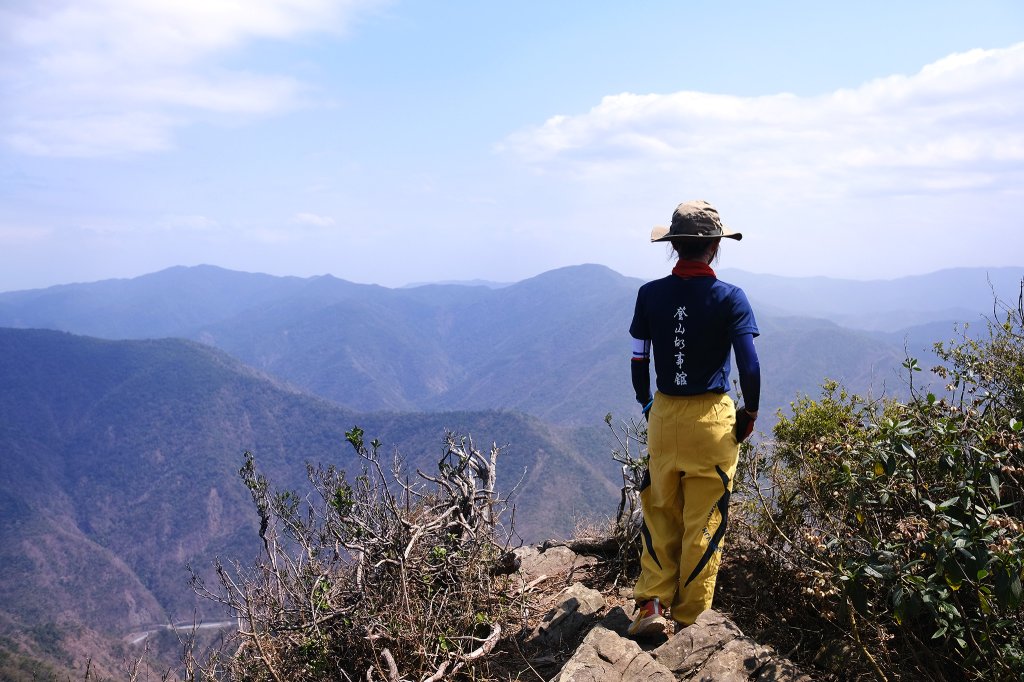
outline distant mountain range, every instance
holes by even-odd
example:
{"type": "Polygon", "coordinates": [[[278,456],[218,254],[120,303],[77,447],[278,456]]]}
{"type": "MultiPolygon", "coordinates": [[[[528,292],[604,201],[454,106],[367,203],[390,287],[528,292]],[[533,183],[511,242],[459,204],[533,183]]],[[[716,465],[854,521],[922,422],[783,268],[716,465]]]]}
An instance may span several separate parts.
{"type": "MultiPolygon", "coordinates": [[[[600,265],[563,268],[508,286],[429,285],[399,289],[357,284],[327,276],[304,279],[233,272],[209,266],[174,268],[143,277],[0,294],[0,327],[57,329],[109,339],[181,337],[218,347],[247,364],[350,409],[411,411],[513,409],[556,423],[587,426],[599,423],[606,411],[625,416],[636,413],[626,368],[629,320],[639,280],[624,277],[600,265]]],[[[891,384],[907,343],[915,352],[932,341],[931,334],[952,330],[953,321],[974,320],[991,308],[992,294],[986,280],[992,277],[1007,296],[1024,269],[948,271],[948,286],[942,274],[883,283],[781,278],[725,270],[723,277],[747,287],[764,333],[757,343],[765,375],[763,405],[772,409],[787,406],[795,391],[814,392],[824,376],[844,381],[855,391],[891,384]],[[905,320],[903,328],[879,327],[881,318],[905,320]],[[858,331],[840,323],[854,317],[865,324],[858,331]]]]}
{"type": "MultiPolygon", "coordinates": [[[[73,641],[94,642],[141,625],[190,616],[197,605],[186,585],[185,562],[208,569],[216,555],[247,560],[257,549],[251,501],[236,474],[247,448],[276,483],[301,486],[305,460],[357,467],[343,433],[356,424],[404,454],[413,468],[432,469],[445,428],[508,445],[499,467],[499,482],[509,491],[518,481],[516,525],[527,541],[569,533],[576,518],[612,513],[620,480],[603,417],[638,418],[627,371],[628,326],[639,281],[592,264],[555,270],[515,284],[436,284],[396,289],[352,283],[328,276],[303,279],[234,272],[210,266],[173,268],[147,276],[0,294],[0,581],[0,677],[5,653],[17,647],[51,661],[54,632],[60,632],[67,652],[73,641]]],[[[743,285],[754,304],[762,334],[757,342],[763,373],[762,410],[770,414],[803,393],[815,394],[825,377],[840,380],[852,391],[901,393],[904,389],[898,369],[907,351],[916,352],[951,335],[954,322],[977,321],[992,310],[993,294],[1016,301],[1024,268],[957,270],[883,282],[783,278],[723,270],[721,278],[743,285]]]]}
{"type": "Polygon", "coordinates": [[[286,387],[214,349],[185,340],[110,341],[45,330],[0,329],[0,448],[0,566],[0,636],[45,624],[109,635],[174,619],[191,619],[195,608],[209,621],[211,604],[196,602],[187,584],[186,563],[209,574],[215,557],[247,561],[256,555],[258,524],[249,495],[238,476],[244,450],[255,452],[257,463],[279,487],[301,489],[307,462],[331,463],[356,475],[360,467],[343,435],[355,424],[384,442],[388,461],[396,449],[407,457],[408,470],[435,471],[445,429],[476,435],[485,451],[492,440],[506,446],[499,460],[499,482],[507,492],[518,485],[516,525],[527,538],[568,534],[575,518],[610,512],[617,500],[616,469],[609,458],[582,456],[585,439],[522,414],[497,411],[361,415],[286,387]]]}
{"type": "Polygon", "coordinates": [[[824,318],[848,328],[891,333],[901,337],[919,326],[936,323],[977,322],[982,315],[991,314],[995,296],[1006,302],[1017,302],[1024,271],[1024,267],[1001,267],[997,268],[953,268],[927,274],[882,280],[848,280],[823,277],[791,278],[774,275],[754,274],[737,270],[723,270],[721,277],[744,288],[757,306],[770,313],[824,318]]]}

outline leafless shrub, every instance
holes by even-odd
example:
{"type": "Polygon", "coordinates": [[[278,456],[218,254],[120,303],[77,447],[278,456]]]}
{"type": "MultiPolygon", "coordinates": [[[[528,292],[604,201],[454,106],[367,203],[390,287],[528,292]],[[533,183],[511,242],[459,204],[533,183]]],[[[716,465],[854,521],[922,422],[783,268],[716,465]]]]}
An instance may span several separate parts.
{"type": "Polygon", "coordinates": [[[616,584],[621,580],[632,581],[639,573],[641,546],[641,533],[642,511],[640,501],[640,490],[648,467],[647,436],[646,423],[638,424],[634,421],[625,422],[616,429],[612,424],[612,417],[609,413],[605,419],[617,442],[617,446],[612,453],[612,458],[620,465],[622,478],[619,501],[611,534],[616,544],[616,554],[609,563],[609,576],[616,584]]]}
{"type": "Polygon", "coordinates": [[[254,566],[216,564],[219,586],[210,588],[193,572],[193,586],[201,596],[224,605],[239,621],[236,649],[199,667],[193,660],[191,679],[222,678],[252,680],[435,680],[477,676],[511,622],[517,622],[520,610],[515,591],[506,588],[515,564],[510,550],[512,532],[500,522],[508,503],[496,490],[497,445],[485,457],[468,438],[447,432],[436,476],[418,472],[411,483],[398,457],[388,466],[382,465],[378,440],[367,444],[359,427],[345,434],[364,465],[354,480],[336,468],[306,465],[311,491],[305,496],[273,490],[248,452],[240,474],[251,493],[261,520],[262,559],[254,566]]]}

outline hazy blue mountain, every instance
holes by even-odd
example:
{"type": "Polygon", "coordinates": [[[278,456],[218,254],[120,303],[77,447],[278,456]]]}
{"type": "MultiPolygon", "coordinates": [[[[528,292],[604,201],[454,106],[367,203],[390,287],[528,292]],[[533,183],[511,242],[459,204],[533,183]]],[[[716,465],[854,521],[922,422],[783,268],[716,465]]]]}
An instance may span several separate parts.
{"type": "Polygon", "coordinates": [[[303,481],[305,461],[331,463],[353,472],[360,468],[343,434],[356,423],[383,441],[388,455],[395,447],[406,456],[410,469],[434,470],[446,428],[473,435],[484,449],[493,441],[507,445],[499,462],[499,486],[510,491],[518,482],[516,528],[529,541],[569,533],[575,515],[611,514],[618,499],[617,470],[609,456],[610,441],[598,452],[583,452],[578,435],[510,411],[361,415],[279,385],[222,352],[194,342],[179,340],[109,341],[51,331],[0,329],[0,566],[0,630],[43,623],[79,623],[109,635],[173,618],[190,618],[197,605],[209,615],[210,604],[196,603],[187,586],[186,563],[209,568],[215,556],[248,560],[256,553],[256,515],[237,474],[244,450],[254,451],[259,466],[280,486],[295,487],[303,481]]]}
{"type": "MultiPolygon", "coordinates": [[[[441,284],[399,289],[356,284],[328,276],[301,279],[237,273],[210,267],[178,268],[135,279],[0,295],[0,325],[49,327],[113,338],[184,337],[219,347],[249,365],[352,409],[362,411],[394,410],[407,411],[514,409],[557,423],[587,426],[599,425],[604,414],[636,415],[628,374],[628,327],[639,279],[624,277],[600,265],[561,268],[503,288],[441,284]]],[[[902,359],[902,341],[897,337],[867,336],[824,319],[775,313],[787,307],[758,303],[778,299],[792,309],[795,295],[759,290],[756,281],[750,287],[764,335],[757,341],[765,374],[763,404],[770,411],[788,405],[796,391],[815,392],[823,375],[848,382],[853,390],[863,391],[902,359]]]]}
{"type": "Polygon", "coordinates": [[[310,284],[311,280],[230,271],[211,266],[173,268],[131,279],[106,280],[92,283],[59,285],[45,289],[0,293],[0,326],[22,328],[51,328],[106,338],[157,338],[182,335],[182,330],[217,321],[243,310],[268,304],[310,284]]]}
{"type": "MultiPolygon", "coordinates": [[[[446,427],[507,445],[498,479],[508,489],[521,479],[517,527],[527,540],[568,533],[577,516],[611,513],[619,494],[603,416],[638,417],[629,382],[627,330],[639,281],[592,264],[555,270],[508,286],[434,284],[398,289],[352,283],[330,276],[299,278],[233,272],[214,267],[175,268],[137,278],[0,294],[0,327],[0,356],[0,566],[0,656],[6,646],[3,633],[28,625],[80,623],[107,633],[190,613],[196,605],[185,587],[184,562],[208,567],[214,555],[249,557],[255,550],[252,505],[237,476],[242,450],[254,450],[259,464],[284,485],[299,485],[307,459],[355,467],[343,431],[356,424],[406,454],[412,467],[432,468],[446,427]]],[[[771,414],[803,393],[816,394],[823,378],[837,379],[856,392],[903,394],[907,388],[898,369],[907,351],[918,355],[953,335],[953,321],[979,322],[992,308],[991,280],[999,296],[1015,301],[1024,269],[969,269],[882,282],[781,278],[723,270],[723,279],[742,285],[754,303],[762,333],[757,343],[763,371],[762,409],[771,414]]]]}
{"type": "Polygon", "coordinates": [[[816,396],[824,378],[836,380],[852,391],[864,394],[898,396],[905,395],[906,389],[900,369],[906,356],[901,345],[892,340],[880,339],[870,333],[846,329],[826,320],[796,317],[771,317],[760,323],[762,334],[757,345],[762,371],[763,396],[762,405],[771,408],[770,413],[787,406],[801,393],[816,396]]]}
{"type": "Polygon", "coordinates": [[[424,286],[435,285],[478,286],[494,289],[510,286],[513,283],[507,282],[498,282],[480,279],[475,279],[471,280],[445,280],[433,282],[417,282],[409,283],[401,288],[415,288],[424,286]]]}
{"type": "Polygon", "coordinates": [[[973,322],[966,324],[962,321],[940,321],[910,326],[889,332],[877,331],[872,334],[877,338],[906,348],[908,352],[916,357],[930,357],[933,346],[937,342],[945,342],[955,339],[961,339],[965,335],[971,338],[975,338],[986,333],[987,321],[976,316],[973,322]]]}
{"type": "Polygon", "coordinates": [[[744,288],[755,303],[773,313],[826,318],[848,328],[893,332],[930,323],[977,322],[982,315],[991,314],[994,296],[1008,302],[1017,302],[1024,273],[1024,267],[1002,267],[998,268],[961,268],[947,269],[928,274],[883,280],[852,280],[821,277],[799,278],[760,274],[728,269],[722,271],[723,278],[744,288]]]}

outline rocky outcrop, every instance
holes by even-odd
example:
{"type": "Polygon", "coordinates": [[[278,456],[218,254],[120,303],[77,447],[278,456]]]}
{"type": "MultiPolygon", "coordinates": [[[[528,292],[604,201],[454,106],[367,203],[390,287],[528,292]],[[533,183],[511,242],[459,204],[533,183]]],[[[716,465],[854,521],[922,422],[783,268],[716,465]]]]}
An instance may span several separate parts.
{"type": "MultiPolygon", "coordinates": [[[[637,641],[626,636],[632,613],[630,600],[621,606],[608,606],[604,595],[577,581],[559,593],[541,621],[526,637],[527,642],[548,650],[574,651],[551,682],[671,682],[675,680],[689,680],[713,682],[812,682],[812,678],[800,672],[794,664],[744,634],[737,625],[723,614],[710,610],[701,615],[696,622],[676,633],[668,622],[665,634],[637,641]]],[[[579,556],[563,545],[546,548],[524,548],[516,551],[522,561],[523,580],[532,584],[548,579],[569,582],[578,570],[594,563],[593,557],[579,556]]]]}
{"type": "Polygon", "coordinates": [[[617,682],[631,680],[657,682],[673,682],[677,679],[670,670],[645,651],[636,643],[599,624],[591,630],[571,658],[552,682],[617,682]]]}
{"type": "Polygon", "coordinates": [[[527,641],[552,648],[560,648],[563,643],[575,640],[580,632],[592,624],[605,606],[605,601],[600,592],[586,587],[580,583],[574,583],[559,596],[558,606],[546,614],[542,621],[528,637],[527,641]]]}
{"type": "Polygon", "coordinates": [[[811,678],[800,674],[792,663],[777,656],[772,649],[761,645],[743,634],[736,624],[721,614],[712,610],[702,614],[695,623],[677,633],[653,652],[657,660],[671,670],[677,679],[722,682],[768,682],[777,681],[810,682],[811,678]]]}
{"type": "Polygon", "coordinates": [[[550,578],[570,582],[574,573],[596,564],[599,560],[593,556],[578,554],[565,545],[545,545],[540,547],[532,546],[525,546],[517,549],[513,552],[520,562],[520,571],[526,581],[531,582],[550,578]]]}
{"type": "Polygon", "coordinates": [[[651,651],[645,651],[640,644],[624,636],[629,619],[620,608],[617,614],[613,613],[591,630],[553,682],[639,682],[647,680],[691,680],[703,682],[812,682],[812,678],[803,674],[789,661],[776,655],[774,651],[745,636],[733,622],[718,612],[708,610],[693,624],[676,633],[651,651]]]}

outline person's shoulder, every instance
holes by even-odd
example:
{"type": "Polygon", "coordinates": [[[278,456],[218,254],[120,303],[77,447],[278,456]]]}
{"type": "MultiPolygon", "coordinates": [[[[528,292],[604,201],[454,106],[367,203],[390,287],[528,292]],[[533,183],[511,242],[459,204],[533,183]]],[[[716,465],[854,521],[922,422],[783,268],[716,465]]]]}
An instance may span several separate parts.
{"type": "Polygon", "coordinates": [[[736,285],[724,281],[720,279],[716,279],[716,286],[721,288],[722,290],[730,293],[731,294],[737,293],[741,295],[745,295],[742,288],[736,285]]]}
{"type": "Polygon", "coordinates": [[[660,290],[672,285],[671,284],[673,279],[679,279],[669,274],[668,276],[653,280],[647,282],[640,287],[640,291],[649,291],[660,290]]]}
{"type": "Polygon", "coordinates": [[[724,300],[730,300],[739,303],[744,303],[749,305],[748,299],[743,289],[736,285],[720,280],[716,280],[716,286],[718,290],[720,298],[724,300]]]}

